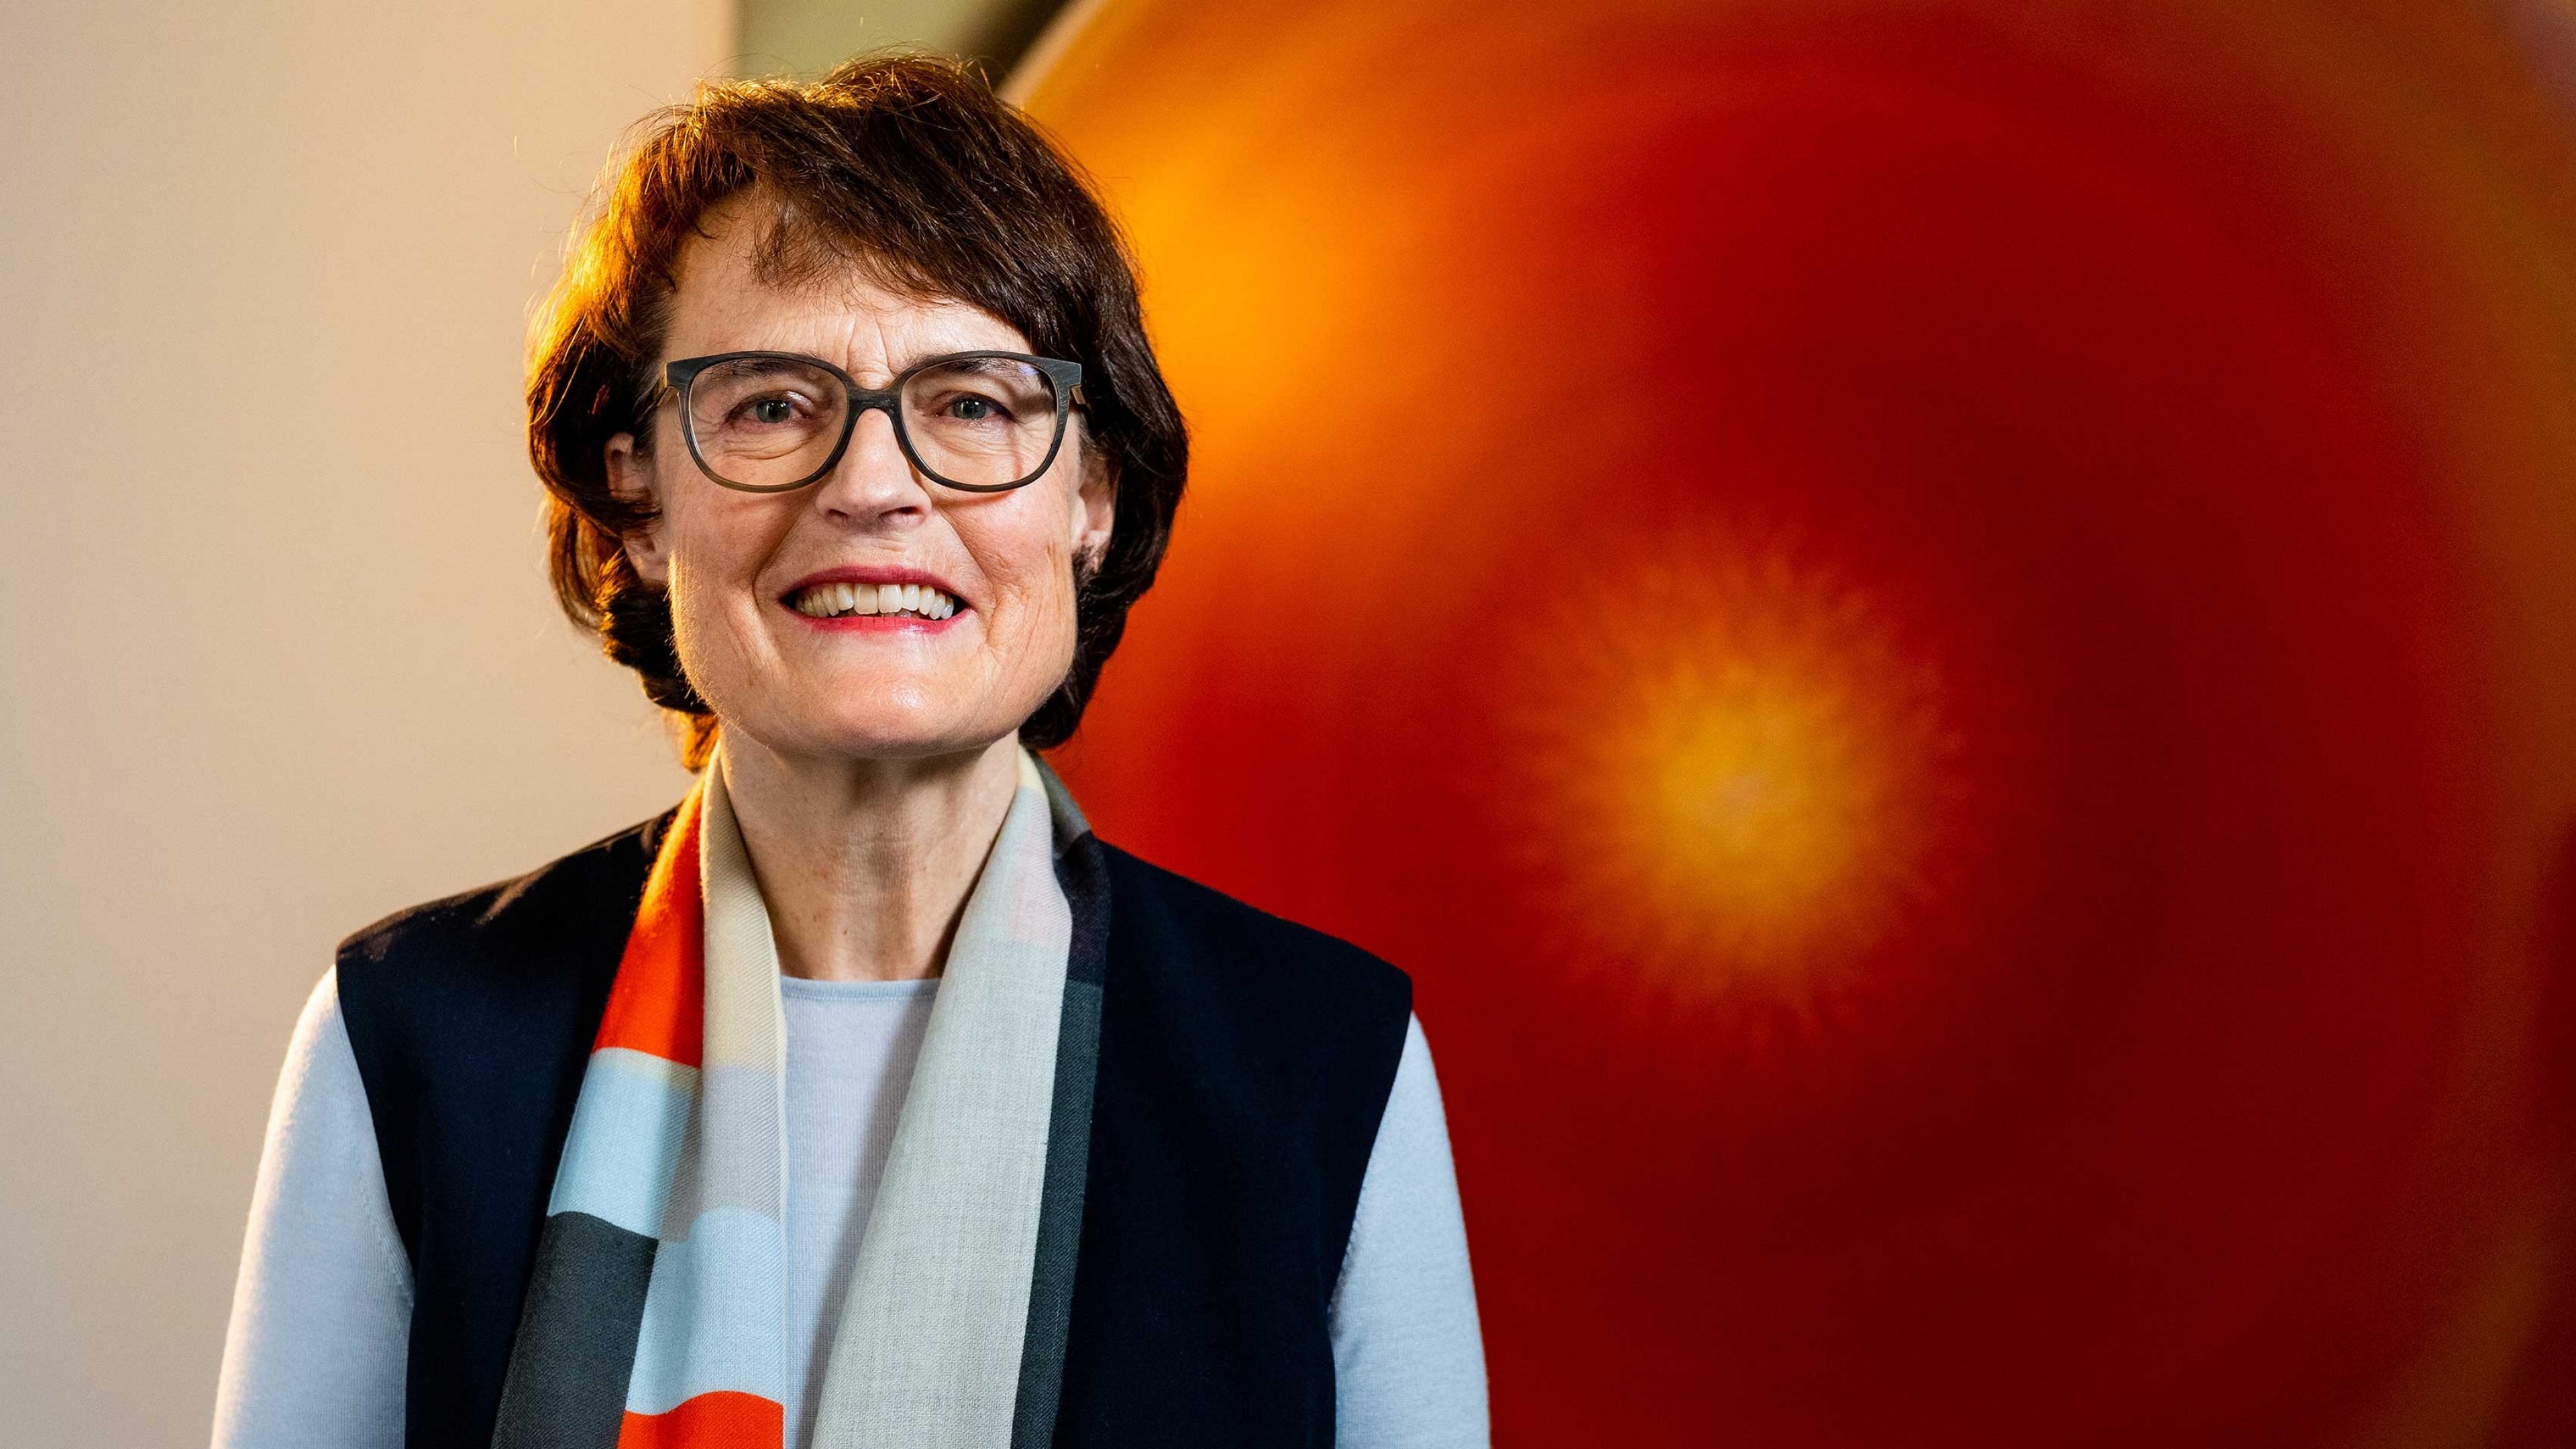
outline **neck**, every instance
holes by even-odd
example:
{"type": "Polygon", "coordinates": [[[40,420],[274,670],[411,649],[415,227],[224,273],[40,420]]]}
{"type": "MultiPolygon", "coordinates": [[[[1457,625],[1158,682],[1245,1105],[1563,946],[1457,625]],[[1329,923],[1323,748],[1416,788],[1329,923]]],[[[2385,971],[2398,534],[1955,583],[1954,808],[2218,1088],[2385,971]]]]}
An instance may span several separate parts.
{"type": "Polygon", "coordinates": [[[1017,789],[1017,735],[952,756],[898,760],[819,759],[781,754],[728,732],[717,762],[769,913],[784,974],[818,980],[904,980],[939,975],[953,932],[1017,789]]]}

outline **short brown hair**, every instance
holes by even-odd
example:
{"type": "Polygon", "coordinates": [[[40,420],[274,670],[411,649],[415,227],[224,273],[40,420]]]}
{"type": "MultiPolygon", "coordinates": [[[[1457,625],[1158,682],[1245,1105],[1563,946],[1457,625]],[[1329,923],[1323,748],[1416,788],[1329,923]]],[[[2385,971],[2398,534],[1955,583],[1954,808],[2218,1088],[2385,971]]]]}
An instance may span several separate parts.
{"type": "Polygon", "coordinates": [[[1187,432],[1148,344],[1127,246],[1075,164],[968,66],[924,55],[880,53],[851,60],[812,84],[760,81],[704,84],[693,102],[651,116],[608,180],[533,331],[528,393],[530,457],[546,488],[550,574],[561,607],[640,677],[648,698],[683,717],[688,765],[700,767],[714,744],[715,720],[680,666],[667,594],[642,582],[623,553],[622,538],[651,520],[650,510],[611,493],[603,453],[612,436],[639,429],[639,408],[650,400],[681,249],[713,205],[754,188],[776,204],[756,257],[764,276],[791,281],[846,266],[905,296],[961,299],[1017,327],[1035,351],[1082,364],[1089,444],[1114,471],[1117,500],[1109,545],[1077,572],[1075,657],[1066,678],[1021,728],[1029,746],[1048,749],[1071,736],[1133,604],[1149,587],[1165,550],[1186,474],[1187,432]]]}

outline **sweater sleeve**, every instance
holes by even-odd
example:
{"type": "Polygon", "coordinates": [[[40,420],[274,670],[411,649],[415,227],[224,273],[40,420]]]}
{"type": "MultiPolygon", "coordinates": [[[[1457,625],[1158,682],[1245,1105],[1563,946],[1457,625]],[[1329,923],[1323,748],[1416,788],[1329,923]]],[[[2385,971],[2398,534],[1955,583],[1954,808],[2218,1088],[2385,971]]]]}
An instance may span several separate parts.
{"type": "Polygon", "coordinates": [[[412,1294],[409,1263],[392,1216],[364,1087],[337,1000],[335,971],[316,986],[296,1026],[271,1110],[220,1370],[212,1441],[215,1449],[399,1449],[404,1435],[406,1358],[412,1294]]]}
{"type": "Polygon", "coordinates": [[[1400,1062],[1364,1175],[1349,1246],[1331,1306],[1330,1329],[1336,1376],[1336,1442],[1348,1449],[1485,1449],[1490,1440],[1484,1358],[1465,1233],[1441,1098],[1427,1043],[1417,1017],[1409,1022],[1400,1062]]]}

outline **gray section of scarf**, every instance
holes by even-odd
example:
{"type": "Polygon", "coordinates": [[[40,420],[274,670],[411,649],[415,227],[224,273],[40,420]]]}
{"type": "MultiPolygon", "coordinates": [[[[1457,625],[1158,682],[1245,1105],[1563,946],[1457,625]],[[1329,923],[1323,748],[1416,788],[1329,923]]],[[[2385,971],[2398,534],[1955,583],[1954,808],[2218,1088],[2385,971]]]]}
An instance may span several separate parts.
{"type": "Polygon", "coordinates": [[[578,1211],[552,1214],[545,1223],[499,1409],[493,1449],[614,1449],[622,1424],[626,1394],[657,1245],[656,1240],[578,1211]]]}
{"type": "Polygon", "coordinates": [[[1070,817],[1073,838],[1059,847],[1055,870],[1072,919],[1059,1031],[1049,1137],[1019,1386],[1015,1404],[1011,1449],[1043,1449],[1052,1442],[1060,1398],[1084,1203],[1103,1000],[1109,904],[1100,847],[1051,770],[1043,772],[1061,841],[1070,817]]]}

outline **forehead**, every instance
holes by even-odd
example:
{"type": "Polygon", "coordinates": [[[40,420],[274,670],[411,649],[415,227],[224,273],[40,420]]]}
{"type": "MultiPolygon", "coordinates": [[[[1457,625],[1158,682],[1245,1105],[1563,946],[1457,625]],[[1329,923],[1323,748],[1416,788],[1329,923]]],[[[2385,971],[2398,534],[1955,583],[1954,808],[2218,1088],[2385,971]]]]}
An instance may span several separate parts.
{"type": "Polygon", "coordinates": [[[741,350],[793,351],[822,357],[861,377],[888,375],[920,357],[944,352],[983,349],[1030,351],[1030,344],[1020,330],[979,307],[952,297],[921,299],[888,288],[857,265],[826,266],[806,275],[778,277],[762,265],[761,246],[775,211],[739,196],[710,209],[680,249],[664,349],[665,359],[741,350]]]}

